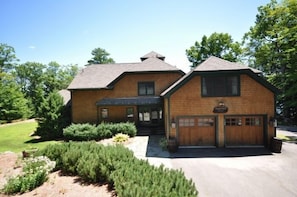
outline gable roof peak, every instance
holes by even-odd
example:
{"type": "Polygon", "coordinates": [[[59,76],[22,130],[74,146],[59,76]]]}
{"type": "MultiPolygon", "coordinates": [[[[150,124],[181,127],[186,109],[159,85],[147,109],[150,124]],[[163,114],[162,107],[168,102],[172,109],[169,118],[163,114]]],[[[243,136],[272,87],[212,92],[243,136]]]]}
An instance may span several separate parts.
{"type": "Polygon", "coordinates": [[[141,61],[143,61],[149,58],[157,58],[163,61],[165,60],[165,56],[162,55],[154,51],[152,51],[150,52],[145,55],[141,57],[140,56],[141,61]]]}
{"type": "Polygon", "coordinates": [[[210,56],[210,57],[200,64],[193,70],[196,71],[215,71],[234,70],[244,70],[248,69],[257,74],[263,73],[261,71],[250,67],[245,65],[238,62],[233,62],[219,58],[214,56],[210,56]]]}

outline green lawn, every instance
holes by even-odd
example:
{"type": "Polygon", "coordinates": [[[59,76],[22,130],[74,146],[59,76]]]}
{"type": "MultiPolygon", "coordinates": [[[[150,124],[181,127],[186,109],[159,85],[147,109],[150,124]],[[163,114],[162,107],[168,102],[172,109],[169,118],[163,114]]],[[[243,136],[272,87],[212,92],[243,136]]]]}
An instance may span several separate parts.
{"type": "Polygon", "coordinates": [[[12,124],[2,125],[0,128],[0,152],[10,151],[15,152],[20,152],[27,149],[34,148],[42,149],[43,148],[48,144],[57,143],[56,141],[45,141],[41,142],[37,140],[30,136],[36,129],[37,127],[37,123],[35,122],[20,122],[22,123],[12,124]]]}

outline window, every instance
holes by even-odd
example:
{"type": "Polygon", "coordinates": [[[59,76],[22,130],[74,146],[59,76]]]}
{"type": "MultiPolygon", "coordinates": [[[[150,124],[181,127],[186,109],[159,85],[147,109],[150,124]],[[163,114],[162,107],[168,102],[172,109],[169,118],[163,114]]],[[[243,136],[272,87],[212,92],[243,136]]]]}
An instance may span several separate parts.
{"type": "Polygon", "coordinates": [[[228,126],[241,126],[242,125],[242,121],[241,117],[229,117],[231,118],[226,118],[225,121],[225,125],[228,126]]]}
{"type": "Polygon", "coordinates": [[[179,121],[179,126],[182,127],[191,127],[195,126],[195,119],[193,118],[180,118],[179,121]]]}
{"type": "Polygon", "coordinates": [[[154,95],[155,93],[154,94],[155,89],[154,86],[154,82],[139,82],[138,85],[138,95],[142,96],[149,95],[154,95]]]}
{"type": "Polygon", "coordinates": [[[133,107],[129,107],[128,109],[127,107],[127,118],[133,118],[134,116],[134,111],[133,107]]]}
{"type": "Polygon", "coordinates": [[[245,125],[248,126],[261,126],[261,118],[259,117],[247,117],[245,120],[245,125]]]}
{"type": "Polygon", "coordinates": [[[214,97],[231,96],[238,96],[240,95],[240,91],[239,76],[205,76],[203,77],[202,78],[202,96],[214,97]]]}
{"type": "Polygon", "coordinates": [[[101,108],[101,117],[104,118],[108,118],[108,109],[107,108],[103,108],[102,110],[101,108]]]}

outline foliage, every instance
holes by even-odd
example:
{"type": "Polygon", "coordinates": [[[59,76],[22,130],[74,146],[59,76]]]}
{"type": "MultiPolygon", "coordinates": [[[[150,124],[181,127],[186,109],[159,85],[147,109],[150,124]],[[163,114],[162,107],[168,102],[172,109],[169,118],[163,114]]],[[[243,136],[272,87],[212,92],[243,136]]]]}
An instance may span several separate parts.
{"type": "Polygon", "coordinates": [[[21,123],[2,125],[0,128],[0,152],[10,151],[15,152],[21,152],[21,151],[33,148],[41,149],[45,147],[46,145],[50,144],[54,144],[57,142],[53,141],[40,141],[40,139],[35,139],[35,137],[31,134],[36,130],[37,126],[37,122],[19,122],[21,123]]]}
{"type": "Polygon", "coordinates": [[[121,145],[111,146],[106,146],[92,142],[69,142],[55,146],[51,145],[40,151],[39,154],[48,156],[52,160],[56,160],[58,168],[65,172],[80,176],[85,180],[91,182],[106,182],[115,188],[117,195],[123,197],[136,196],[183,196],[196,197],[198,193],[192,180],[187,180],[185,177],[183,172],[179,170],[170,170],[162,166],[158,167],[151,166],[147,161],[137,159],[133,156],[133,152],[121,145]]]}
{"type": "Polygon", "coordinates": [[[37,187],[41,185],[47,180],[47,176],[49,172],[53,170],[55,166],[55,162],[50,160],[47,157],[41,156],[40,157],[32,158],[25,160],[23,168],[23,172],[22,174],[15,177],[9,179],[6,185],[4,186],[3,191],[6,194],[14,194],[19,192],[22,193],[30,191],[37,187]]]}
{"type": "Polygon", "coordinates": [[[110,55],[105,49],[99,48],[95,48],[92,52],[93,58],[90,60],[88,60],[89,65],[90,64],[108,64],[115,63],[115,61],[111,58],[108,56],[110,55]]]}
{"type": "Polygon", "coordinates": [[[68,140],[84,141],[87,140],[96,140],[98,137],[96,126],[92,125],[88,123],[84,123],[86,124],[72,124],[64,129],[63,130],[63,134],[67,141],[68,140]]]}
{"type": "Polygon", "coordinates": [[[122,143],[128,141],[129,137],[129,135],[121,133],[116,134],[113,138],[113,142],[120,143],[122,143]]]}
{"type": "Polygon", "coordinates": [[[28,62],[17,66],[15,69],[16,80],[21,87],[21,89],[26,98],[30,104],[35,116],[35,118],[39,111],[39,106],[41,106],[41,104],[45,96],[44,94],[43,85],[43,71],[46,67],[42,64],[34,62],[28,62]]]}
{"type": "Polygon", "coordinates": [[[160,139],[159,144],[162,149],[163,150],[167,150],[168,142],[167,138],[164,137],[160,139]]]}
{"type": "Polygon", "coordinates": [[[134,137],[136,135],[137,131],[136,127],[135,127],[134,123],[105,123],[103,122],[96,127],[93,125],[88,124],[90,123],[80,124],[73,124],[63,130],[63,134],[67,141],[68,140],[82,141],[87,140],[99,140],[109,138],[119,133],[121,133],[129,135],[130,137],[134,137]]]}
{"type": "Polygon", "coordinates": [[[297,28],[297,0],[284,0],[279,3],[275,0],[270,1],[272,2],[258,8],[258,13],[256,17],[255,25],[251,27],[249,32],[245,35],[244,39],[246,46],[246,55],[249,59],[249,63],[255,67],[263,71],[270,82],[271,82],[282,91],[278,98],[278,108],[282,111],[282,115],[286,118],[294,122],[297,122],[297,74],[296,76],[297,68],[296,62],[297,60],[296,52],[297,48],[297,38],[296,34],[297,28]]]}
{"type": "Polygon", "coordinates": [[[23,94],[20,90],[18,84],[17,85],[12,75],[7,74],[2,74],[2,76],[0,80],[0,116],[2,120],[6,120],[9,122],[13,120],[20,119],[24,119],[30,116],[30,111],[27,104],[27,100],[25,98],[23,94]]]}
{"type": "Polygon", "coordinates": [[[15,52],[14,48],[6,44],[2,43],[0,43],[0,74],[2,73],[6,73],[10,71],[14,66],[18,60],[15,54],[15,52]]]}
{"type": "Polygon", "coordinates": [[[67,106],[64,106],[63,98],[60,96],[58,92],[52,92],[54,93],[50,93],[46,100],[41,104],[40,111],[40,117],[38,120],[39,125],[37,129],[36,134],[44,138],[49,139],[55,139],[63,137],[63,128],[67,127],[70,123],[70,120],[69,115],[67,112],[67,106]]]}
{"type": "Polygon", "coordinates": [[[240,55],[242,54],[242,50],[241,46],[239,42],[234,42],[230,34],[224,33],[217,33],[215,32],[208,37],[204,35],[202,38],[201,42],[195,42],[194,46],[192,46],[188,49],[186,51],[187,56],[189,61],[192,62],[191,68],[195,68],[196,67],[210,56],[215,56],[233,62],[240,61],[240,55]]]}

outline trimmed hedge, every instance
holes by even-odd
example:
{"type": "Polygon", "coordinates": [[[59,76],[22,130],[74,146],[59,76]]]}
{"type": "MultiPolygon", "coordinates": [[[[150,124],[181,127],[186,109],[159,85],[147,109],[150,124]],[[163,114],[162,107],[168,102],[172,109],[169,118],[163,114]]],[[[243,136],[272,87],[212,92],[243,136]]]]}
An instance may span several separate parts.
{"type": "Polygon", "coordinates": [[[173,197],[177,196],[190,197],[196,197],[198,193],[192,180],[187,180],[181,170],[172,170],[168,169],[163,166],[158,167],[152,166],[146,161],[137,159],[133,154],[133,152],[121,145],[111,146],[113,145],[106,146],[92,142],[71,142],[67,143],[50,145],[43,150],[39,151],[38,154],[45,155],[51,159],[56,161],[56,168],[60,169],[64,172],[79,176],[87,181],[96,183],[99,182],[107,182],[114,188],[118,197],[140,197],[144,196],[151,197],[156,196],[173,197]]]}
{"type": "Polygon", "coordinates": [[[130,123],[129,122],[125,123],[102,123],[97,126],[89,124],[90,123],[80,124],[72,124],[63,130],[63,134],[66,140],[81,141],[99,140],[109,138],[119,133],[121,133],[129,135],[130,137],[134,137],[136,135],[137,131],[136,127],[135,127],[134,123],[130,123]]]}

